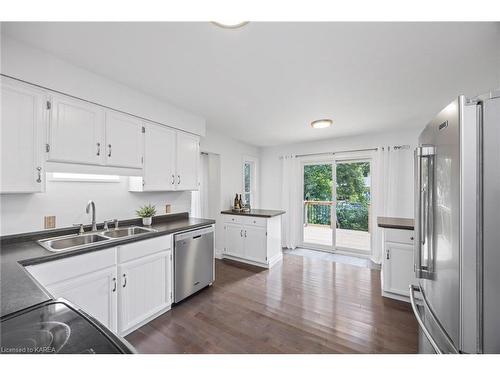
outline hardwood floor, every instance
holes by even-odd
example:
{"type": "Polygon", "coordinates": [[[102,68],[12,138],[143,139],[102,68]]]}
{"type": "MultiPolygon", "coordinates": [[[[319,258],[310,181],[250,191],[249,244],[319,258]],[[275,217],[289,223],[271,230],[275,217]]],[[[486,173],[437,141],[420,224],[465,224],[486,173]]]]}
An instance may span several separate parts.
{"type": "Polygon", "coordinates": [[[285,254],[283,262],[268,270],[223,260],[216,261],[216,281],[212,287],[206,288],[177,305],[171,310],[125,337],[141,353],[416,353],[418,344],[417,325],[409,304],[381,297],[380,271],[293,255],[285,254]]]}

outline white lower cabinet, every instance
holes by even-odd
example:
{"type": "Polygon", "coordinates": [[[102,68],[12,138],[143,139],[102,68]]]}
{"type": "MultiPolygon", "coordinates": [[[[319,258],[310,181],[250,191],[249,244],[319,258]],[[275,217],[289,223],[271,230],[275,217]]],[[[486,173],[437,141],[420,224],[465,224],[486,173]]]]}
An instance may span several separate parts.
{"type": "Polygon", "coordinates": [[[415,282],[413,259],[413,231],[398,229],[384,229],[384,256],[382,266],[382,285],[383,295],[387,297],[406,300],[409,295],[409,285],[415,282]]]}
{"type": "Polygon", "coordinates": [[[248,263],[268,268],[271,267],[282,259],[281,242],[281,216],[276,216],[268,218],[224,214],[224,244],[223,257],[248,263]]]}
{"type": "Polygon", "coordinates": [[[64,298],[75,304],[94,317],[114,332],[125,335],[133,331],[170,308],[172,301],[172,288],[173,278],[171,249],[172,236],[168,235],[135,242],[114,248],[96,251],[25,267],[27,271],[55,298],[64,298]]]}
{"type": "Polygon", "coordinates": [[[171,305],[171,280],[172,276],[171,267],[171,250],[152,255],[127,262],[119,265],[120,286],[119,301],[120,310],[119,311],[120,333],[126,334],[144,323],[144,321],[167,308],[171,305]]]}
{"type": "Polygon", "coordinates": [[[52,295],[64,298],[77,305],[111,330],[117,333],[117,280],[116,267],[113,266],[105,269],[57,283],[47,288],[52,295]]]}

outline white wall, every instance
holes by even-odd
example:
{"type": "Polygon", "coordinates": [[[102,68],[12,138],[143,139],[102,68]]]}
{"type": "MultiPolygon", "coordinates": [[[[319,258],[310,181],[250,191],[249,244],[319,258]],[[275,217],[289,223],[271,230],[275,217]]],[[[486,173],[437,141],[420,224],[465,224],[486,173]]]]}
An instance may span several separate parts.
{"type": "Polygon", "coordinates": [[[55,90],[119,110],[173,127],[201,135],[205,135],[205,120],[201,117],[186,111],[164,101],[128,87],[86,70],[80,68],[43,51],[23,43],[16,41],[5,35],[1,35],[1,73],[55,90]]]}
{"type": "MultiPolygon", "coordinates": [[[[417,143],[417,139],[421,129],[370,134],[317,141],[262,148],[261,157],[261,206],[270,209],[281,209],[281,161],[279,157],[285,154],[302,154],[328,152],[336,152],[369,148],[385,145],[410,145],[412,150],[417,143]]],[[[398,176],[397,187],[397,193],[392,198],[391,207],[393,207],[391,215],[403,217],[413,217],[413,166],[411,158],[405,157],[394,172],[398,176]]]]}
{"type": "Polygon", "coordinates": [[[46,192],[33,194],[8,194],[0,195],[1,218],[0,223],[0,234],[3,235],[42,230],[44,216],[56,215],[56,227],[66,227],[76,223],[82,223],[86,224],[91,222],[91,215],[84,212],[88,200],[94,200],[96,207],[96,217],[98,222],[108,219],[116,218],[121,219],[128,219],[136,217],[135,211],[141,204],[150,203],[156,205],[158,214],[165,214],[165,204],[171,204],[172,212],[188,212],[190,208],[191,197],[190,192],[174,192],[134,193],[128,192],[128,177],[121,177],[119,182],[65,182],[47,181],[46,192]]]}
{"type": "MultiPolygon", "coordinates": [[[[206,135],[201,141],[200,147],[201,151],[220,155],[220,207],[218,211],[225,209],[229,209],[236,193],[241,193],[243,189],[243,160],[244,156],[252,156],[259,160],[260,153],[260,149],[233,139],[227,136],[213,131],[208,126],[206,135]]],[[[216,250],[219,257],[222,251],[221,247],[223,244],[223,233],[221,214],[215,218],[217,222],[216,231],[216,250]]],[[[260,163],[258,163],[257,176],[257,184],[259,184],[260,178],[260,163]]],[[[259,196],[254,205],[255,208],[260,207],[259,202],[259,196]]],[[[207,178],[214,183],[214,175],[207,178]]],[[[213,190],[210,195],[215,196],[213,190]]]]}

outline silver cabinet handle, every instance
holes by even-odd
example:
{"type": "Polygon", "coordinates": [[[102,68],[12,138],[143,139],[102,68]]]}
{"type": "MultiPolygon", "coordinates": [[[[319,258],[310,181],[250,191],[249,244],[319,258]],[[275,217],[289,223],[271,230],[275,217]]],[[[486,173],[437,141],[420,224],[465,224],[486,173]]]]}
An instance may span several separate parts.
{"type": "Polygon", "coordinates": [[[109,148],[108,157],[111,157],[112,153],[112,145],[110,144],[108,144],[108,150],[109,148]]]}
{"type": "Polygon", "coordinates": [[[245,230],[244,234],[245,232],[244,236],[246,239],[247,235],[247,230],[245,230]]]}
{"type": "Polygon", "coordinates": [[[175,183],[175,175],[174,174],[170,175],[172,176],[171,184],[174,185],[175,183]]]}
{"type": "Polygon", "coordinates": [[[96,155],[99,156],[100,156],[100,147],[101,145],[98,141],[96,145],[97,145],[97,151],[96,155]]]}
{"type": "Polygon", "coordinates": [[[124,282],[125,283],[121,286],[124,288],[126,287],[127,283],[126,274],[123,274],[124,282]]]}
{"type": "Polygon", "coordinates": [[[114,286],[112,292],[116,292],[117,286],[116,277],[113,277],[114,286]]]}
{"type": "Polygon", "coordinates": [[[241,229],[240,232],[240,237],[243,237],[243,229],[241,229]]]}
{"type": "Polygon", "coordinates": [[[181,182],[181,178],[179,174],[178,176],[178,184],[182,183],[181,182]]]}
{"type": "Polygon", "coordinates": [[[41,176],[41,172],[42,168],[40,166],[36,168],[36,169],[38,173],[37,172],[37,177],[36,181],[37,183],[41,183],[42,181],[41,176]]]}
{"type": "Polygon", "coordinates": [[[415,302],[415,298],[414,294],[415,290],[420,291],[419,287],[414,285],[410,285],[409,287],[410,295],[410,302],[416,319],[425,336],[426,336],[430,343],[433,348],[437,354],[442,354],[442,352],[426,327],[421,317],[415,302]]]}

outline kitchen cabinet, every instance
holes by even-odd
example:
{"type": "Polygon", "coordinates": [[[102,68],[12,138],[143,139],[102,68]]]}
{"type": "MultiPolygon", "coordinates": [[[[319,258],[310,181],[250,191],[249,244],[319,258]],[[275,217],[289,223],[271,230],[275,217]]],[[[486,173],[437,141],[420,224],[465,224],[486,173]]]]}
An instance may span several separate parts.
{"type": "Polygon", "coordinates": [[[145,130],[144,137],[144,164],[142,177],[130,177],[129,188],[132,191],[167,191],[176,189],[175,165],[176,153],[175,144],[176,146],[176,134],[175,130],[159,125],[148,123],[144,123],[145,130]]]}
{"type": "Polygon", "coordinates": [[[0,193],[31,193],[43,191],[45,173],[42,163],[42,144],[45,127],[46,97],[43,91],[28,85],[13,83],[8,79],[2,77],[1,84],[1,163],[0,193]]]}
{"type": "Polygon", "coordinates": [[[52,161],[68,163],[89,164],[103,164],[105,159],[105,112],[101,107],[88,103],[84,101],[61,95],[53,94],[49,105],[51,114],[49,125],[49,132],[48,155],[47,160],[52,161]]]}
{"type": "Polygon", "coordinates": [[[236,215],[223,214],[224,222],[224,244],[223,257],[267,268],[271,267],[282,259],[281,242],[281,216],[276,216],[267,218],[255,217],[248,217],[236,215]]]}
{"type": "Polygon", "coordinates": [[[171,299],[172,295],[171,282],[172,275],[171,270],[171,251],[169,250],[131,261],[119,265],[120,285],[119,303],[120,309],[120,333],[125,335],[150,317],[171,305],[171,299]]]}
{"type": "Polygon", "coordinates": [[[409,295],[409,285],[415,283],[413,260],[413,231],[400,229],[384,229],[384,254],[382,265],[382,285],[383,295],[387,297],[406,300],[409,295]]]}
{"type": "Polygon", "coordinates": [[[117,278],[116,267],[113,266],[108,268],[85,275],[66,280],[52,285],[47,288],[53,296],[65,298],[80,307],[112,331],[117,333],[117,278]]]}
{"type": "Polygon", "coordinates": [[[173,273],[172,266],[172,234],[134,242],[113,248],[100,250],[34,265],[27,266],[26,270],[55,298],[62,297],[74,303],[113,331],[122,335],[126,335],[169,309],[172,302],[173,273]]]}
{"type": "Polygon", "coordinates": [[[142,177],[129,177],[129,190],[134,192],[153,191],[198,190],[199,144],[199,137],[185,132],[175,130],[159,125],[149,123],[145,123],[144,146],[144,165],[142,177]]]}
{"type": "Polygon", "coordinates": [[[176,157],[176,181],[177,183],[176,190],[198,190],[198,179],[199,157],[200,152],[199,149],[199,138],[198,136],[183,132],[177,132],[176,157]]]}
{"type": "Polygon", "coordinates": [[[105,164],[109,166],[135,168],[142,168],[143,152],[143,137],[142,135],[143,125],[141,120],[135,117],[123,114],[112,110],[106,111],[105,130],[105,140],[106,144],[105,151],[105,164]]]}
{"type": "Polygon", "coordinates": [[[39,282],[45,287],[50,294],[56,298],[64,298],[74,303],[101,322],[108,328],[115,332],[117,331],[117,292],[116,247],[100,251],[84,254],[43,263],[26,267],[27,271],[39,282]]]}
{"type": "Polygon", "coordinates": [[[244,230],[242,225],[228,223],[224,225],[225,235],[225,244],[224,250],[225,254],[234,256],[244,258],[244,241],[243,232],[244,230]]]}

